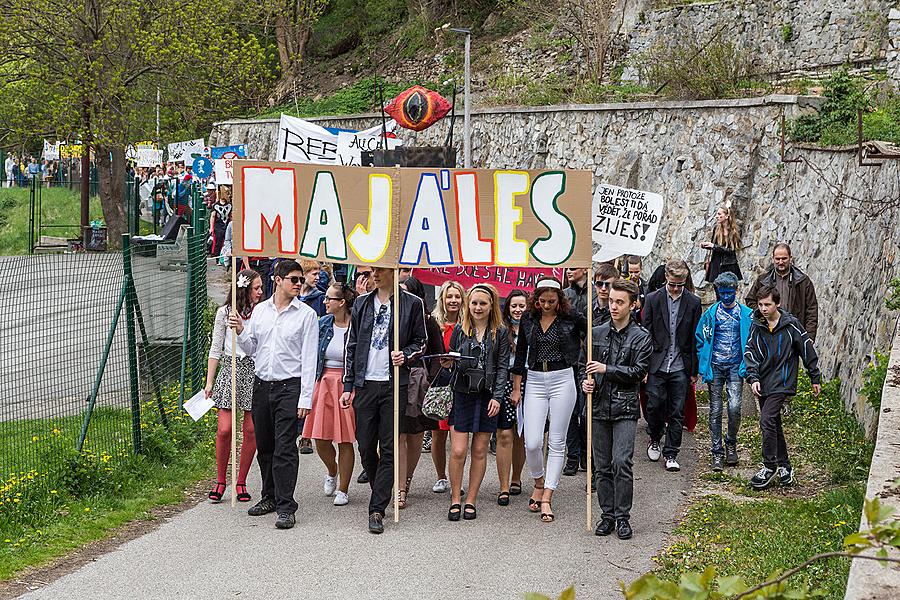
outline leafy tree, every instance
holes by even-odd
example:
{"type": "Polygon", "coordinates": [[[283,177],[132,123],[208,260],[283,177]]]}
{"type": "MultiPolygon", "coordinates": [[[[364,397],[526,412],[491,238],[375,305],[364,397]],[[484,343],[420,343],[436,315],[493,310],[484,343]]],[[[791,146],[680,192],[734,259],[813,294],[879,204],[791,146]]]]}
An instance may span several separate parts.
{"type": "Polygon", "coordinates": [[[165,2],[161,0],[85,0],[77,4],[63,0],[0,0],[0,74],[5,75],[0,98],[0,143],[9,146],[39,137],[78,138],[91,145],[97,162],[101,202],[112,242],[116,244],[125,228],[123,197],[125,174],[125,149],[130,141],[156,138],[155,104],[160,97],[160,138],[171,140],[202,135],[214,120],[259,102],[278,70],[273,66],[274,52],[248,14],[247,4],[236,0],[195,0],[191,3],[165,2]]]}

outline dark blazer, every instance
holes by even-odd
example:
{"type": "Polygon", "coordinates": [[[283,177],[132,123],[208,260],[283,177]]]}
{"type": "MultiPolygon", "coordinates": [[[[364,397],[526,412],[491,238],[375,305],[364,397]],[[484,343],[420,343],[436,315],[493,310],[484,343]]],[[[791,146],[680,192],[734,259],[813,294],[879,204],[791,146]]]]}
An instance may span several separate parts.
{"type": "MultiPolygon", "coordinates": [[[[506,327],[502,326],[497,329],[496,339],[487,332],[484,338],[485,354],[485,386],[491,390],[492,398],[501,403],[506,396],[510,353],[509,334],[506,327]]],[[[464,334],[460,325],[456,325],[450,339],[449,350],[458,352],[464,356],[473,356],[472,348],[476,345],[475,337],[464,334]]],[[[475,361],[461,361],[456,365],[454,375],[460,370],[472,365],[475,361]]]]}
{"type": "MultiPolygon", "coordinates": [[[[374,301],[377,292],[371,292],[361,296],[355,301],[351,313],[350,327],[347,336],[344,371],[344,392],[350,392],[355,387],[360,388],[364,386],[372,333],[374,324],[374,301]]],[[[399,313],[399,345],[406,358],[405,364],[400,369],[400,385],[407,385],[409,381],[409,363],[421,360],[427,341],[423,302],[416,296],[401,289],[399,313]]],[[[389,335],[393,336],[394,311],[392,310],[389,325],[389,335]]],[[[393,367],[389,367],[389,374],[393,378],[393,367]]],[[[393,339],[390,346],[393,351],[393,339]]]]}
{"type": "MultiPolygon", "coordinates": [[[[660,370],[668,350],[672,333],[669,329],[668,293],[665,286],[645,296],[646,300],[642,315],[642,326],[650,332],[653,348],[649,365],[649,373],[655,373],[660,370]]],[[[682,354],[686,372],[691,376],[698,375],[698,359],[695,338],[695,332],[701,316],[701,303],[698,297],[685,289],[683,292],[678,314],[675,334],[676,343],[682,354]]]]}

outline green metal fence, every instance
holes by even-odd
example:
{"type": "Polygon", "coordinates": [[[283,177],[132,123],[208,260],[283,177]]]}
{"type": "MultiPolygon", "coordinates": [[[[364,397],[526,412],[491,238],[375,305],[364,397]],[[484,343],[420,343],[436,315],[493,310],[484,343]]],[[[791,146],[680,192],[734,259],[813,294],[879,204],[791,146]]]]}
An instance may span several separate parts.
{"type": "Polygon", "coordinates": [[[142,450],[142,423],[149,409],[166,423],[173,396],[182,401],[203,387],[208,343],[206,268],[206,214],[196,191],[193,218],[174,242],[136,243],[123,235],[121,252],[54,254],[0,258],[0,300],[5,312],[0,347],[0,483],[17,474],[48,468],[58,454],[82,450],[103,457],[125,456],[142,450]]]}

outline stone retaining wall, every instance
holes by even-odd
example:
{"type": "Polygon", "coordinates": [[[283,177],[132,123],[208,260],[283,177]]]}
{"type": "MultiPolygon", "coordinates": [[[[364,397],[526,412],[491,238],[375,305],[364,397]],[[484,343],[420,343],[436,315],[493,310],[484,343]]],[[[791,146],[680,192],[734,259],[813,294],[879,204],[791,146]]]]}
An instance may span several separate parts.
{"type": "MultiPolygon", "coordinates": [[[[889,347],[893,331],[884,302],[888,278],[899,276],[900,242],[900,160],[886,162],[882,167],[859,167],[854,152],[788,148],[787,157],[801,162],[781,162],[779,126],[782,113],[790,117],[805,109],[807,99],[790,96],[770,96],[765,98],[684,103],[668,102],[477,110],[472,116],[474,166],[489,168],[557,168],[590,169],[597,184],[601,181],[660,192],[666,200],[666,209],[655,250],[647,259],[648,272],[667,257],[684,256],[700,280],[707,252],[698,245],[709,238],[717,205],[729,200],[743,224],[743,249],[739,254],[746,287],[768,262],[772,244],[783,239],[791,243],[798,267],[810,274],[818,292],[820,324],[817,344],[826,376],[844,380],[845,397],[853,399],[869,354],[889,347]]],[[[264,159],[274,158],[278,121],[233,121],[216,125],[209,141],[214,145],[248,143],[251,156],[264,159]]],[[[446,122],[420,133],[402,131],[406,144],[435,145],[444,142],[446,122]]],[[[317,120],[330,126],[361,129],[377,122],[375,115],[317,120]]],[[[863,402],[851,401],[856,412],[870,427],[874,420],[863,402]]],[[[455,143],[459,146],[462,126],[457,123],[455,143]]]]}

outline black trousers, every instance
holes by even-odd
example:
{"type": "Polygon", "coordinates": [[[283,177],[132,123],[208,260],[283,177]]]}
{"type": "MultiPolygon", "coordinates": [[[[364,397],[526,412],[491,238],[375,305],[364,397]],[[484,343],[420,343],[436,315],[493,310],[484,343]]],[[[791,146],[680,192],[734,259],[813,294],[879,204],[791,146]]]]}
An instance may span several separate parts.
{"type": "MultiPolygon", "coordinates": [[[[362,388],[357,388],[353,403],[356,422],[356,436],[362,465],[369,477],[369,483],[372,491],[369,506],[369,514],[376,513],[384,515],[391,498],[393,486],[394,440],[393,433],[393,387],[390,381],[367,381],[362,388]]],[[[400,386],[400,398],[406,398],[407,386],[400,386]]]]}
{"type": "Polygon", "coordinates": [[[300,392],[300,377],[268,383],[256,377],[251,411],[256,434],[257,448],[257,457],[262,479],[262,497],[275,499],[277,513],[295,513],[298,505],[293,496],[298,476],[299,459],[296,441],[298,433],[297,404],[300,392]]]}
{"type": "Polygon", "coordinates": [[[633,463],[634,443],[637,421],[629,419],[613,421],[594,419],[592,433],[596,478],[597,495],[603,518],[617,519],[629,519],[633,501],[633,463]]]}
{"type": "Polygon", "coordinates": [[[566,447],[567,445],[567,460],[574,462],[580,461],[585,458],[587,453],[586,434],[586,417],[585,413],[586,405],[586,395],[579,389],[576,401],[567,432],[566,447]]]}
{"type": "Polygon", "coordinates": [[[667,373],[661,371],[649,374],[646,389],[648,395],[645,415],[650,431],[651,440],[660,441],[665,430],[665,441],[662,451],[663,456],[667,458],[673,458],[677,457],[682,441],[684,418],[684,407],[690,379],[686,371],[682,370],[677,372],[667,373]]]}
{"type": "Polygon", "coordinates": [[[761,397],[759,401],[760,407],[760,413],[759,417],[762,441],[762,452],[764,465],[773,470],[779,467],[790,468],[790,464],[782,424],[781,408],[789,398],[782,394],[761,397]]]}

